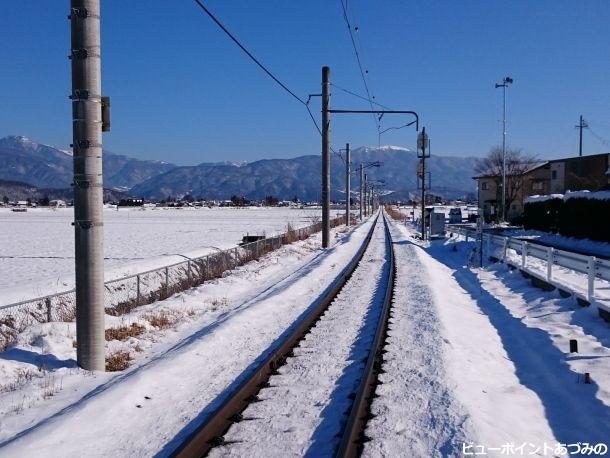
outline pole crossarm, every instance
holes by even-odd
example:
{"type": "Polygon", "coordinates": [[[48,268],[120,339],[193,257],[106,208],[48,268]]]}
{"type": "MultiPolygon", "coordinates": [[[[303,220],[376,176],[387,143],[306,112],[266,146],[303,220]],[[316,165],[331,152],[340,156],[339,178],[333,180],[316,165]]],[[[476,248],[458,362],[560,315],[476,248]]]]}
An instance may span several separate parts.
{"type": "Polygon", "coordinates": [[[382,115],[389,114],[407,114],[415,116],[416,131],[420,130],[419,129],[419,117],[417,112],[409,110],[357,110],[335,109],[329,109],[328,112],[332,114],[378,114],[382,115]]]}

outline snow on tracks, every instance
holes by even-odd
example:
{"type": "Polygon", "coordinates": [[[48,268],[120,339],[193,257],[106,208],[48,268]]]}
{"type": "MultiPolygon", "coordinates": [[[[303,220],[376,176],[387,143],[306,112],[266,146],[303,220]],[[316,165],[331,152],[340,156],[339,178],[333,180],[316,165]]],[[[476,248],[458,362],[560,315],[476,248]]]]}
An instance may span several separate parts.
{"type": "Polygon", "coordinates": [[[316,325],[295,350],[294,354],[270,381],[270,386],[259,393],[260,402],[253,403],[242,414],[245,420],[234,425],[225,436],[226,445],[212,450],[211,456],[248,456],[331,455],[336,448],[353,402],[353,393],[357,390],[377,327],[381,309],[384,300],[389,272],[388,258],[391,248],[386,237],[383,222],[380,217],[368,248],[354,273],[316,325]]]}
{"type": "Polygon", "coordinates": [[[417,257],[415,245],[410,243],[390,224],[393,235],[397,273],[394,291],[392,313],[383,360],[384,373],[380,374],[375,398],[371,406],[371,412],[374,416],[368,422],[365,434],[371,440],[364,445],[363,456],[404,456],[423,457],[460,455],[462,443],[472,440],[467,413],[454,397],[446,383],[439,319],[433,302],[426,270],[417,257]]]}

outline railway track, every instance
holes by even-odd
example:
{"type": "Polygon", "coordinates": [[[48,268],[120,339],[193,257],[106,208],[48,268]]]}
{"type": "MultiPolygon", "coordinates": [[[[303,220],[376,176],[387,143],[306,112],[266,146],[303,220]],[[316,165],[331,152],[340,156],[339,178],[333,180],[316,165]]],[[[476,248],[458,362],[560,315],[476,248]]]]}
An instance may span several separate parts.
{"type": "Polygon", "coordinates": [[[290,454],[308,453],[342,456],[358,456],[365,438],[363,434],[382,361],[382,354],[390,311],[395,272],[393,248],[390,231],[384,214],[379,214],[359,251],[333,286],[329,287],[317,306],[285,339],[276,351],[259,365],[250,377],[239,385],[176,451],[173,456],[195,457],[208,455],[270,456],[283,454],[290,445],[290,454]],[[309,421],[310,429],[302,426],[309,421]]]}

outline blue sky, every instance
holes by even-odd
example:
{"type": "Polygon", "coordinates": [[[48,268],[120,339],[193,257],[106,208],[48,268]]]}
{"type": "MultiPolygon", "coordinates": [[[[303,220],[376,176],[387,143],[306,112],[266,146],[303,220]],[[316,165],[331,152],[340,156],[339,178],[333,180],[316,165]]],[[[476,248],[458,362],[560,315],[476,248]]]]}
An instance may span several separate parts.
{"type": "MultiPolygon", "coordinates": [[[[500,141],[501,93],[493,84],[509,74],[515,81],[508,94],[509,144],[546,158],[577,154],[578,136],[574,126],[582,113],[597,135],[610,140],[610,1],[527,0],[503,1],[490,0],[382,1],[348,0],[348,10],[362,47],[363,59],[376,100],[393,108],[417,110],[432,139],[433,154],[480,156],[500,141]]],[[[284,93],[242,54],[190,0],[102,0],[102,52],[104,93],[112,97],[113,131],[104,136],[105,147],[117,153],[184,164],[226,160],[250,160],[320,153],[320,139],[303,107],[284,93]]],[[[0,135],[23,134],[41,142],[65,147],[71,142],[70,93],[68,0],[1,0],[0,9],[0,135]]],[[[321,66],[330,65],[334,83],[363,94],[364,90],[338,0],[238,0],[208,0],[205,4],[296,93],[303,97],[320,91],[321,66]]],[[[369,116],[353,117],[333,117],[332,142],[337,149],[347,141],[357,145],[377,145],[377,130],[369,116]]],[[[415,130],[403,129],[382,136],[382,144],[414,145],[415,130]]],[[[337,108],[367,108],[367,103],[333,90],[332,105],[337,108]]],[[[610,147],[585,132],[586,154],[610,151],[610,147]]],[[[402,124],[406,119],[385,117],[383,127],[402,124]]],[[[319,116],[319,98],[311,102],[315,115],[319,116]]]]}

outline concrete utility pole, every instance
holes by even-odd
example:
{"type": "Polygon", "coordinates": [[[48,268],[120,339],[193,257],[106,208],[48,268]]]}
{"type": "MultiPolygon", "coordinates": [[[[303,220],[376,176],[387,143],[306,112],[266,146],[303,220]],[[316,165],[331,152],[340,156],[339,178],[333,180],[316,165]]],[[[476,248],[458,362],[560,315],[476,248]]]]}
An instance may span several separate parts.
{"type": "Polygon", "coordinates": [[[579,156],[582,156],[583,148],[583,129],[588,127],[588,125],[585,120],[584,120],[582,115],[580,115],[579,124],[580,125],[574,126],[579,129],[579,156]]]}
{"type": "Polygon", "coordinates": [[[326,249],[329,245],[330,235],[330,193],[329,189],[330,185],[330,115],[329,111],[330,105],[330,68],[325,65],[322,69],[322,247],[326,249]]]}
{"type": "Polygon", "coordinates": [[[346,165],[346,182],[345,186],[346,190],[346,225],[349,226],[350,222],[351,185],[350,181],[350,144],[346,142],[346,157],[345,161],[346,165]]]}
{"type": "Polygon", "coordinates": [[[105,327],[104,293],[103,232],[102,125],[101,69],[100,60],[100,0],[71,0],[71,49],[73,133],[74,211],[75,245],[76,313],[77,361],[79,366],[87,370],[105,371],[104,331],[105,327]]]}
{"type": "Polygon", "coordinates": [[[359,166],[359,179],[360,177],[359,184],[359,207],[360,219],[362,222],[363,216],[363,188],[364,180],[363,163],[361,162],[359,166]]]}

